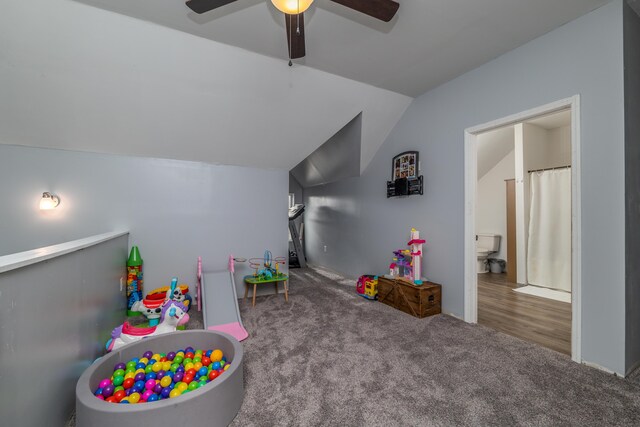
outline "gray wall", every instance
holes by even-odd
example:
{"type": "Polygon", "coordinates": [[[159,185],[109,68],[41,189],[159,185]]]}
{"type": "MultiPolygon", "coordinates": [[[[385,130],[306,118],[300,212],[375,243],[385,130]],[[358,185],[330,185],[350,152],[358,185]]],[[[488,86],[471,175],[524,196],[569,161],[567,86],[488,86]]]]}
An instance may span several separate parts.
{"type": "Polygon", "coordinates": [[[624,11],[624,51],[625,111],[625,136],[626,226],[626,369],[629,373],[640,364],[640,209],[640,79],[640,17],[629,5],[625,4],[624,11]]]}
{"type": "Polygon", "coordinates": [[[581,94],[582,190],[582,353],[584,359],[620,373],[625,372],[625,305],[624,146],[622,16],[622,0],[616,0],[415,99],[362,176],[323,186],[305,189],[305,198],[309,207],[305,220],[307,228],[307,251],[311,262],[325,265],[353,277],[366,273],[383,273],[387,270],[394,248],[405,247],[411,226],[416,227],[427,240],[424,260],[426,277],[443,285],[443,310],[462,317],[464,310],[464,165],[463,132],[467,128],[577,94],[581,94]],[[399,152],[419,149],[425,183],[425,196],[385,199],[385,181],[389,179],[391,158],[399,152]]]}
{"type": "Polygon", "coordinates": [[[3,426],[63,426],[75,405],[75,385],[82,372],[101,354],[113,328],[122,321],[125,304],[124,294],[120,292],[119,279],[125,274],[124,261],[127,255],[128,237],[124,235],[115,239],[46,261],[0,274],[0,376],[2,383],[0,405],[3,426]]]}
{"type": "Polygon", "coordinates": [[[361,167],[362,114],[360,113],[317,149],[292,169],[291,173],[302,186],[306,187],[338,181],[345,178],[359,176],[361,167]]]}
{"type": "MultiPolygon", "coordinates": [[[[287,171],[268,170],[182,161],[132,157],[0,145],[0,182],[7,183],[0,186],[0,254],[18,252],[120,229],[130,231],[130,244],[139,246],[144,263],[145,290],[167,285],[173,276],[190,285],[195,284],[196,258],[202,256],[205,269],[226,269],[228,253],[245,257],[261,257],[265,249],[270,249],[274,256],[285,256],[287,248],[287,221],[286,217],[288,177],[287,171]],[[44,190],[58,193],[62,200],[59,209],[45,213],[38,210],[39,197],[44,190]]],[[[236,283],[239,295],[243,295],[243,283],[238,277],[249,272],[247,265],[239,264],[236,283]]]]}

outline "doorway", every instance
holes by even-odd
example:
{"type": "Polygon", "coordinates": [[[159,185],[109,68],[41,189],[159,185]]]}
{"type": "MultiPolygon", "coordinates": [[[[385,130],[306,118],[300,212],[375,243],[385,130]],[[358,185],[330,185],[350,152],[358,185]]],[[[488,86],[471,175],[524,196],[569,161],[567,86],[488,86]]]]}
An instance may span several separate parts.
{"type": "Polygon", "coordinates": [[[482,323],[499,330],[571,355],[574,361],[580,362],[580,180],[579,96],[569,98],[468,129],[465,133],[465,322],[482,323]],[[554,152],[541,155],[544,151],[531,152],[545,146],[532,142],[552,133],[564,132],[567,142],[564,154],[557,151],[560,145],[552,145],[554,152]],[[513,135],[513,146],[494,143],[488,153],[478,149],[488,135],[513,135]],[[564,262],[558,263],[552,251],[566,255],[564,262]],[[555,219],[551,232],[547,224],[550,216],[555,219]],[[567,127],[556,132],[551,129],[564,127],[562,120],[566,121],[567,127]],[[509,274],[500,272],[504,266],[509,274]],[[560,229],[564,240],[557,236],[560,229]],[[491,180],[494,187],[486,187],[491,180]],[[497,180],[502,187],[495,187],[497,180]],[[565,303],[556,300],[565,298],[565,303]]]}

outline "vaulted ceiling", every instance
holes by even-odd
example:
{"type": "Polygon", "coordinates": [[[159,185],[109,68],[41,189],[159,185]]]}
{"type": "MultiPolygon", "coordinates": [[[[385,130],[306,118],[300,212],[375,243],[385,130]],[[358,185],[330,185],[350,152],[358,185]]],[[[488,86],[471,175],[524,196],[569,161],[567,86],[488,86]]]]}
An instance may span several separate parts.
{"type": "MultiPolygon", "coordinates": [[[[314,68],[414,97],[486,62],[606,3],[611,0],[395,0],[401,5],[396,15],[388,24],[328,0],[315,0],[305,15],[305,26],[307,54],[302,63],[314,68]]],[[[288,57],[283,15],[267,0],[239,0],[201,15],[196,14],[186,7],[183,0],[77,0],[83,2],[269,56],[285,61],[288,57]]]]}
{"type": "Polygon", "coordinates": [[[288,68],[284,18],[267,0],[240,0],[204,15],[196,15],[178,0],[32,0],[5,2],[0,17],[0,143],[286,169],[293,168],[360,114],[361,127],[360,170],[366,167],[415,96],[599,6],[609,0],[398,0],[401,9],[393,20],[386,24],[326,0],[316,0],[306,16],[307,57],[288,68]]]}

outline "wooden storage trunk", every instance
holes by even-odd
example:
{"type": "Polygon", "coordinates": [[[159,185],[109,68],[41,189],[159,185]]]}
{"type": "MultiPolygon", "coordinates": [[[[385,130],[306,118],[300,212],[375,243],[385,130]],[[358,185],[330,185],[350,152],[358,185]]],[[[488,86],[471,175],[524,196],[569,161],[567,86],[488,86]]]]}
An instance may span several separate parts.
{"type": "Polygon", "coordinates": [[[391,279],[383,277],[379,277],[378,284],[378,300],[383,303],[416,317],[421,318],[441,313],[441,285],[430,282],[426,282],[419,286],[402,279],[391,279]]]}

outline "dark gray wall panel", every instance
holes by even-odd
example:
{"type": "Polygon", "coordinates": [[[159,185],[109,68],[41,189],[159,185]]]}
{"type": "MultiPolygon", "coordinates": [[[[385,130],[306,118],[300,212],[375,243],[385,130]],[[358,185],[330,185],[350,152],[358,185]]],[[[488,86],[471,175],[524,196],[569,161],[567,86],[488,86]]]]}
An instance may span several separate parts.
{"type": "Polygon", "coordinates": [[[640,365],[640,17],[629,5],[625,4],[624,11],[624,73],[625,95],[625,165],[626,229],[626,367],[627,373],[640,365]]]}
{"type": "Polygon", "coordinates": [[[125,235],[115,239],[46,261],[0,274],[0,378],[2,383],[0,405],[3,426],[63,426],[75,404],[75,385],[82,372],[100,355],[113,327],[122,322],[125,309],[125,295],[120,290],[120,278],[124,276],[129,236],[125,235]]]}

